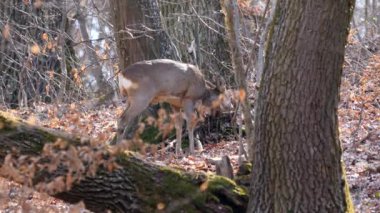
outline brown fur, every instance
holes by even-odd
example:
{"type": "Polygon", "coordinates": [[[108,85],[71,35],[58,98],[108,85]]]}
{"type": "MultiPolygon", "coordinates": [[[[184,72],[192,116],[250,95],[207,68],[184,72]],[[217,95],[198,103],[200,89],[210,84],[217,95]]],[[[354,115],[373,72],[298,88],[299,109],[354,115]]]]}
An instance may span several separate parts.
{"type": "MultiPolygon", "coordinates": [[[[211,106],[213,101],[219,99],[219,95],[225,91],[224,84],[220,80],[216,86],[208,82],[206,82],[203,75],[199,69],[193,65],[179,62],[167,59],[155,59],[157,60],[141,61],[129,66],[120,74],[119,83],[121,94],[128,97],[129,107],[122,116],[118,124],[118,141],[126,137],[122,126],[129,123],[152,103],[167,102],[173,106],[175,110],[183,109],[188,126],[190,142],[190,152],[194,151],[193,131],[195,124],[193,126],[190,121],[194,113],[194,108],[197,101],[200,101],[207,106],[211,106]]],[[[182,128],[182,115],[181,118],[176,119],[177,135],[177,145],[176,152],[179,153],[181,142],[178,128],[182,128]]]]}

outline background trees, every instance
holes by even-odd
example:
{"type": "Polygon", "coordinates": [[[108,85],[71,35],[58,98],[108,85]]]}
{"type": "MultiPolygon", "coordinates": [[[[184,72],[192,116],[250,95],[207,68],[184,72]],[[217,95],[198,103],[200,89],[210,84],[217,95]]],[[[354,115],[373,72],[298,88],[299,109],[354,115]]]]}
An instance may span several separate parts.
{"type": "MultiPolygon", "coordinates": [[[[0,8],[1,12],[1,36],[2,47],[1,51],[2,78],[2,102],[9,107],[13,107],[30,105],[36,101],[55,101],[63,99],[71,100],[92,94],[102,88],[102,91],[117,88],[114,80],[116,60],[121,53],[116,50],[116,42],[121,48],[121,43],[113,39],[113,22],[116,21],[121,24],[116,26],[115,30],[127,37],[123,42],[130,42],[130,46],[142,39],[153,42],[150,36],[155,34],[161,41],[151,47],[157,46],[154,51],[156,55],[161,51],[167,57],[193,63],[199,65],[208,77],[213,73],[222,73],[231,85],[235,88],[229,55],[227,39],[224,29],[223,16],[219,1],[169,1],[137,2],[135,16],[139,10],[141,21],[146,22],[139,25],[128,23],[122,23],[122,18],[118,13],[125,14],[120,8],[126,9],[127,2],[109,1],[68,0],[62,1],[20,0],[18,1],[3,1],[0,8]],[[31,52],[33,45],[35,51],[41,50],[38,54],[31,52]],[[127,28],[120,32],[123,26],[127,28]],[[137,37],[129,38],[132,34],[137,37]]],[[[260,61],[262,51],[258,54],[260,44],[264,40],[262,35],[271,6],[264,1],[258,1],[238,0],[242,14],[241,35],[243,60],[246,65],[247,77],[255,81],[255,68],[260,61]]],[[[357,37],[363,46],[367,46],[371,50],[377,50],[379,17],[378,10],[379,5],[376,0],[368,1],[358,1],[353,21],[357,37]]],[[[126,61],[128,57],[123,55],[122,59],[126,61]]],[[[129,52],[136,48],[128,48],[129,52]]]]}
{"type": "MultiPolygon", "coordinates": [[[[3,105],[10,107],[26,107],[29,103],[43,100],[48,101],[57,96],[58,92],[66,86],[61,84],[62,79],[68,78],[67,71],[59,59],[69,53],[69,49],[59,48],[67,44],[65,34],[67,27],[67,19],[64,15],[62,10],[65,5],[56,1],[52,1],[44,6],[40,0],[33,3],[26,1],[15,1],[2,1],[0,4],[0,16],[2,32],[0,39],[1,46],[0,50],[1,90],[1,101],[3,105]]],[[[70,59],[70,55],[64,58],[70,59]]]]}

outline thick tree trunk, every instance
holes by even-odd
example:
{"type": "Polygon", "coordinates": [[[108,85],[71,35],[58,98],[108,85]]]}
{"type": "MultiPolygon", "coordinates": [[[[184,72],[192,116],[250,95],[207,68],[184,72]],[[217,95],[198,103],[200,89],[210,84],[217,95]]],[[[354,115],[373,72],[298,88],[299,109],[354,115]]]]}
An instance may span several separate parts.
{"type": "MultiPolygon", "coordinates": [[[[92,159],[83,164],[90,168],[96,162],[99,166],[93,176],[85,175],[81,176],[77,170],[70,175],[66,173],[78,166],[75,157],[67,154],[71,148],[61,150],[58,154],[64,153],[63,157],[68,155],[69,163],[62,162],[58,168],[50,173],[38,167],[27,165],[29,169],[37,169],[31,185],[41,190],[41,183],[59,179],[59,176],[64,176],[63,184],[47,184],[50,191],[54,191],[54,187],[61,187],[64,191],[52,193],[52,195],[65,201],[73,203],[83,201],[87,208],[95,212],[104,212],[108,209],[114,212],[234,212],[244,212],[248,198],[243,189],[230,180],[219,176],[207,175],[203,173],[187,173],[149,163],[137,157],[133,153],[118,152],[117,161],[119,168],[108,172],[106,161],[112,158],[106,147],[102,149],[91,147],[91,149],[83,149],[77,152],[71,152],[92,159]],[[69,177],[81,177],[81,181],[68,187],[69,177]],[[102,151],[96,158],[85,152],[87,150],[102,151]]],[[[32,157],[45,156],[41,153],[49,152],[45,145],[60,140],[66,142],[76,148],[85,146],[88,142],[82,139],[46,129],[27,124],[4,113],[0,112],[0,175],[9,177],[14,168],[9,158],[9,153],[18,153],[32,157]]],[[[54,154],[55,158],[44,158],[40,161],[52,163],[57,162],[57,154],[54,154]]],[[[14,179],[20,183],[23,179],[14,179]]],[[[87,168],[81,170],[83,173],[87,168]]]]}
{"type": "Polygon", "coordinates": [[[151,0],[140,0],[136,1],[128,0],[111,0],[112,11],[114,15],[113,18],[114,30],[119,59],[119,67],[122,71],[129,65],[142,60],[147,60],[161,58],[173,58],[172,49],[166,34],[162,30],[159,6],[157,0],[149,1],[151,0]]]}
{"type": "Polygon", "coordinates": [[[259,92],[258,103],[255,115],[254,140],[254,156],[249,207],[247,212],[353,212],[341,159],[342,152],[338,135],[338,128],[337,109],[345,45],[354,4],[354,0],[338,1],[324,1],[320,0],[308,1],[278,0],[276,6],[273,21],[270,27],[262,82],[259,92]]]}

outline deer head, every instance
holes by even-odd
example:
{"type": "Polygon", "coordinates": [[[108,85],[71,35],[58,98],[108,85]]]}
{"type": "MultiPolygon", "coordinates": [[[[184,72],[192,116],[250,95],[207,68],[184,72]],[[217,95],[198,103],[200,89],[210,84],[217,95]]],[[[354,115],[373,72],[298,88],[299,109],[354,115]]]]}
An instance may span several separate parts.
{"type": "Polygon", "coordinates": [[[214,109],[218,107],[223,100],[225,91],[226,91],[226,84],[224,79],[219,75],[214,75],[213,78],[214,84],[208,81],[204,81],[206,82],[206,88],[207,90],[202,98],[202,105],[203,105],[211,109],[214,109]]]}

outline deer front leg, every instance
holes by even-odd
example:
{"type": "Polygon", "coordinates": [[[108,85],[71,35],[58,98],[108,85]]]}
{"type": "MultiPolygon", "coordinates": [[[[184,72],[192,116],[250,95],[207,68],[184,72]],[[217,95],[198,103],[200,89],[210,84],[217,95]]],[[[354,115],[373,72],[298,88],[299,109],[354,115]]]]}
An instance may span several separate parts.
{"type": "Polygon", "coordinates": [[[189,136],[189,144],[190,154],[194,154],[195,151],[194,146],[194,128],[196,124],[196,122],[194,110],[194,102],[191,100],[186,100],[183,102],[184,106],[183,105],[185,115],[186,123],[189,136]]]}

